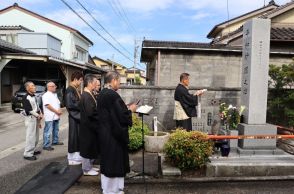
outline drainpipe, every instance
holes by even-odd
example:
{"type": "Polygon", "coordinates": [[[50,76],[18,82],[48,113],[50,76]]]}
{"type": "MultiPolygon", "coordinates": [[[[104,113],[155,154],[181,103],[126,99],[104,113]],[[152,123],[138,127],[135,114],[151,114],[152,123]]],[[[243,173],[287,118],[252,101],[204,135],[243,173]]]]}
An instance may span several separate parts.
{"type": "Polygon", "coordinates": [[[161,54],[160,50],[158,50],[158,54],[157,65],[157,75],[156,86],[159,86],[160,80],[160,73],[161,59],[161,54]]]}

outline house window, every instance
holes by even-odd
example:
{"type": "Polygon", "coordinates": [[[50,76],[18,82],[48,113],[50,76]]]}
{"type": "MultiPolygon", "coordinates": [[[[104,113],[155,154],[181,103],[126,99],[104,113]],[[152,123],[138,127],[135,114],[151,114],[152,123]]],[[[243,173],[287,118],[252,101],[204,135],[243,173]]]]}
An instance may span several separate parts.
{"type": "Polygon", "coordinates": [[[207,125],[210,126],[211,126],[212,122],[212,113],[209,112],[207,115],[207,125]]]}
{"type": "Polygon", "coordinates": [[[83,61],[87,61],[87,51],[78,46],[76,46],[76,51],[74,55],[74,57],[76,60],[83,61]]]}

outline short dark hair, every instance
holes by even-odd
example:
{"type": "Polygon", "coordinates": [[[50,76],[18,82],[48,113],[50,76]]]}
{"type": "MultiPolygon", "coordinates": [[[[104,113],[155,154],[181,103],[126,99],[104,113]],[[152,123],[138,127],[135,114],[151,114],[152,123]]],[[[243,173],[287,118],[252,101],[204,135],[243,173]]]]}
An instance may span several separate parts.
{"type": "Polygon", "coordinates": [[[74,72],[71,76],[71,81],[74,81],[75,79],[80,80],[78,79],[83,78],[83,73],[79,71],[74,72]]]}
{"type": "Polygon", "coordinates": [[[89,83],[91,83],[95,81],[96,78],[97,80],[97,77],[93,74],[88,74],[84,76],[84,87],[87,87],[89,83]]]}
{"type": "Polygon", "coordinates": [[[180,81],[181,81],[188,78],[190,75],[187,73],[182,73],[180,76],[180,81]]]}
{"type": "Polygon", "coordinates": [[[118,80],[120,78],[120,74],[118,72],[114,71],[111,71],[106,74],[104,79],[105,83],[105,84],[112,83],[110,82],[114,79],[118,80]]]}

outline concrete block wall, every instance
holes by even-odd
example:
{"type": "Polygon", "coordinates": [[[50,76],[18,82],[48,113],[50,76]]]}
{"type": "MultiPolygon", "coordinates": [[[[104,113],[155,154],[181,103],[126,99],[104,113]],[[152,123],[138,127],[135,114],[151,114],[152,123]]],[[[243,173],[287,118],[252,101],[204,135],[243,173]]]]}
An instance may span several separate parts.
{"type": "MultiPolygon", "coordinates": [[[[127,104],[135,99],[141,99],[140,105],[144,105],[146,104],[154,107],[150,115],[144,117],[144,121],[152,128],[152,120],[154,116],[158,116],[158,121],[163,125],[166,130],[170,130],[175,128],[175,121],[173,120],[174,104],[174,93],[175,87],[165,87],[143,86],[123,86],[119,91],[119,93],[127,104]]],[[[202,112],[201,119],[197,118],[193,118],[192,122],[193,126],[193,129],[197,129],[206,132],[210,132],[212,126],[209,126],[207,121],[209,112],[213,120],[218,114],[219,108],[219,102],[225,102],[231,104],[235,106],[239,106],[240,102],[240,88],[223,89],[219,88],[208,88],[208,92],[201,98],[202,108],[202,112]]],[[[190,92],[193,93],[197,88],[191,88],[190,92]]],[[[160,125],[158,129],[163,129],[160,125]]]]}

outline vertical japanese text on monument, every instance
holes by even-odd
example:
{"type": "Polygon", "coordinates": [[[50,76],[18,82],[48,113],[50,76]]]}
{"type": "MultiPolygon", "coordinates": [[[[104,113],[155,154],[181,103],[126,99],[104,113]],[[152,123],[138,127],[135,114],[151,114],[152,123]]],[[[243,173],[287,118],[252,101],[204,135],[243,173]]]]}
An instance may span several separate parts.
{"type": "Polygon", "coordinates": [[[242,91],[243,95],[247,95],[248,91],[249,82],[248,84],[249,77],[247,76],[249,76],[248,71],[249,73],[250,55],[250,33],[249,29],[247,29],[244,35],[244,56],[243,69],[242,73],[243,72],[242,89],[242,91]]]}

